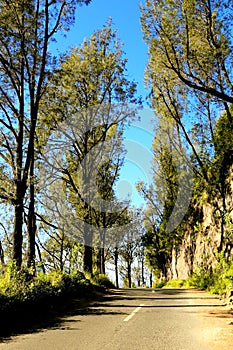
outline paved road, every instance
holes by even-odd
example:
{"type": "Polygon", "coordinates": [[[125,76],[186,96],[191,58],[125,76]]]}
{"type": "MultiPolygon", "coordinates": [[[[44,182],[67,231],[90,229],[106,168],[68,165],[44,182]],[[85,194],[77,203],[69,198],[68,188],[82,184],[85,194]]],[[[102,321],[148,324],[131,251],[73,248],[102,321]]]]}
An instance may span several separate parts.
{"type": "Polygon", "coordinates": [[[214,328],[213,323],[209,322],[208,316],[211,310],[215,311],[219,309],[220,302],[212,296],[202,292],[194,290],[170,289],[157,290],[145,289],[135,289],[133,290],[123,290],[115,291],[105,297],[100,301],[91,303],[87,307],[75,305],[71,313],[67,316],[56,326],[33,333],[14,337],[0,344],[0,350],[121,350],[142,350],[146,349],[159,350],[208,350],[212,349],[211,343],[221,330],[214,328]]]}

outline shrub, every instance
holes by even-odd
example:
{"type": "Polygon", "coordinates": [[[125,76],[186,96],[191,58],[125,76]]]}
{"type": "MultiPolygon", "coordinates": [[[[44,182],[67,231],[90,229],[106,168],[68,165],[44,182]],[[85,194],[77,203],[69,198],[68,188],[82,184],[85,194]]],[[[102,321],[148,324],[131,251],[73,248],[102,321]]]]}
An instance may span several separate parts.
{"type": "Polygon", "coordinates": [[[155,280],[152,285],[152,288],[162,288],[166,285],[167,281],[165,280],[160,281],[162,280],[155,280]]]}
{"type": "Polygon", "coordinates": [[[102,274],[97,274],[99,275],[94,276],[91,280],[93,283],[101,287],[108,289],[115,288],[115,286],[106,275],[102,274]]]}
{"type": "Polygon", "coordinates": [[[209,287],[210,292],[221,295],[226,294],[231,290],[233,289],[233,260],[227,261],[223,258],[221,254],[220,253],[219,261],[215,269],[214,270],[212,279],[212,283],[209,287]]]}
{"type": "Polygon", "coordinates": [[[186,283],[188,287],[196,287],[204,290],[209,288],[208,287],[212,284],[212,273],[204,268],[200,266],[201,267],[198,267],[188,279],[186,283]]]}
{"type": "Polygon", "coordinates": [[[179,279],[175,279],[173,280],[169,280],[166,284],[165,286],[167,287],[176,288],[180,288],[184,287],[185,281],[186,280],[179,279]]]}
{"type": "Polygon", "coordinates": [[[14,312],[18,310],[24,311],[33,309],[41,311],[46,310],[63,300],[73,296],[81,296],[93,293],[94,287],[89,280],[87,280],[82,272],[76,271],[71,274],[62,273],[58,271],[53,271],[46,274],[39,272],[36,277],[31,274],[30,270],[24,268],[20,270],[16,268],[12,263],[6,270],[4,275],[0,276],[0,311],[5,312],[14,312]]]}
{"type": "Polygon", "coordinates": [[[192,275],[188,278],[187,283],[186,281],[187,286],[193,287],[197,287],[203,289],[205,289],[214,294],[222,295],[227,293],[233,289],[233,260],[227,261],[224,259],[222,254],[219,254],[219,260],[215,268],[211,271],[207,270],[202,267],[197,268],[192,275]]]}

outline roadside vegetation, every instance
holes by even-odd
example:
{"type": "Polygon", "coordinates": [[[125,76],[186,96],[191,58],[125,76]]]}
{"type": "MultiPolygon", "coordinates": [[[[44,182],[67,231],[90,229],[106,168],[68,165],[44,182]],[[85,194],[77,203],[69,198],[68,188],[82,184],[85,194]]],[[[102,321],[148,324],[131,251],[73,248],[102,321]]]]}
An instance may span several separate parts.
{"type": "Polygon", "coordinates": [[[62,300],[78,297],[79,298],[87,298],[92,296],[98,292],[103,292],[108,288],[114,288],[114,284],[104,275],[85,276],[85,274],[79,271],[74,271],[69,274],[59,271],[54,271],[44,274],[42,271],[35,276],[31,273],[30,269],[26,268],[19,270],[12,264],[11,264],[0,278],[0,312],[15,312],[22,307],[37,309],[51,307],[62,300]]]}
{"type": "Polygon", "coordinates": [[[147,0],[141,7],[141,22],[149,58],[145,76],[150,106],[157,119],[154,130],[152,174],[152,184],[138,183],[136,187],[147,203],[144,210],[134,208],[127,199],[120,204],[116,194],[116,186],[126,153],[124,147],[124,131],[136,118],[143,102],[137,94],[136,83],[129,77],[122,43],[110,20],[80,45],[53,57],[50,44],[56,44],[56,33],[64,34],[74,22],[76,7],[90,4],[91,0],[29,1],[0,1],[0,259],[0,310],[1,322],[19,320],[21,315],[43,313],[62,305],[70,299],[86,297],[113,287],[106,274],[109,264],[114,272],[116,288],[120,286],[120,278],[124,287],[152,286],[152,277],[156,280],[153,287],[197,287],[222,295],[233,289],[233,214],[232,207],[233,138],[233,81],[232,68],[233,54],[232,23],[233,9],[231,1],[203,0],[147,0]],[[176,258],[186,242],[185,257],[190,268],[190,279],[169,281],[174,254],[176,258]],[[202,246],[197,268],[193,271],[198,236],[202,246]],[[210,219],[209,224],[203,224],[207,207],[210,219]]]}
{"type": "Polygon", "coordinates": [[[181,279],[177,279],[166,281],[155,281],[153,285],[154,288],[161,288],[165,287],[176,288],[199,288],[207,291],[214,294],[221,295],[227,295],[233,288],[233,260],[227,262],[222,256],[213,270],[206,269],[202,267],[197,268],[189,278],[185,280],[181,279]]]}
{"type": "Polygon", "coordinates": [[[53,271],[46,273],[40,272],[35,275],[31,270],[27,268],[17,269],[14,264],[10,264],[0,278],[0,336],[9,334],[30,328],[35,324],[37,326],[41,323],[46,323],[49,319],[54,320],[56,316],[66,312],[70,307],[74,301],[78,299],[81,307],[83,301],[92,300],[102,295],[109,288],[114,288],[113,284],[105,275],[96,275],[91,277],[77,270],[69,274],[59,271],[53,271]]]}
{"type": "MultiPolygon", "coordinates": [[[[232,289],[233,271],[232,263],[233,251],[233,221],[232,200],[233,144],[232,140],[233,118],[233,102],[232,89],[233,85],[232,66],[232,17],[233,11],[232,2],[228,0],[219,1],[193,0],[178,1],[174,0],[147,0],[141,7],[141,20],[144,39],[148,47],[149,58],[145,78],[147,85],[151,90],[150,101],[157,117],[153,147],[154,155],[153,169],[154,179],[151,185],[139,184],[138,189],[147,202],[145,217],[146,236],[144,240],[146,248],[146,258],[156,281],[167,281],[173,276],[184,277],[182,268],[176,268],[178,259],[182,256],[182,263],[186,265],[190,278],[186,281],[179,280],[166,282],[167,286],[188,286],[206,289],[214,293],[223,294],[232,289]],[[187,211],[186,200],[189,196],[189,208],[187,211]],[[187,175],[191,168],[191,182],[187,175]],[[192,186],[192,193],[187,192],[192,186]]],[[[165,282],[155,282],[155,285],[163,285],[165,282]]]]}

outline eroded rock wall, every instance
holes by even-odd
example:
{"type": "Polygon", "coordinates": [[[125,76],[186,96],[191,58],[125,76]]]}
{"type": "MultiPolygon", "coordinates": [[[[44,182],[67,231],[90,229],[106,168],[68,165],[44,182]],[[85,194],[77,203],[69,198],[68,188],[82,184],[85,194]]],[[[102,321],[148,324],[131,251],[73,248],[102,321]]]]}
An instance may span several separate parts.
{"type": "MultiPolygon", "coordinates": [[[[172,260],[169,277],[173,279],[179,278],[180,279],[185,279],[190,276],[193,271],[199,266],[203,266],[206,268],[214,267],[216,263],[216,254],[221,243],[222,232],[221,223],[221,214],[223,206],[222,201],[221,199],[211,203],[206,203],[201,206],[202,214],[202,220],[191,226],[187,225],[182,242],[179,246],[173,249],[172,260]]],[[[225,199],[226,212],[228,213],[229,217],[233,218],[233,172],[233,168],[232,166],[230,173],[229,189],[225,199]]],[[[225,235],[227,235],[227,230],[230,231],[226,224],[224,225],[225,235]]],[[[233,256],[232,245],[227,253],[233,256]]],[[[223,249],[226,248],[227,241],[225,239],[223,249]]],[[[233,245],[233,238],[232,236],[227,239],[232,241],[233,245]]]]}

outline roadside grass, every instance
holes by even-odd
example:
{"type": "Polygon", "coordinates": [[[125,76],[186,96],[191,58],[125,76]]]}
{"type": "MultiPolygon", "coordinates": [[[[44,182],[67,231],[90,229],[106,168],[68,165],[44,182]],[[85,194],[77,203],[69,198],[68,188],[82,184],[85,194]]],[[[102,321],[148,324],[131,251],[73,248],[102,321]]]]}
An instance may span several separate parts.
{"type": "Polygon", "coordinates": [[[167,281],[165,280],[160,281],[156,281],[154,282],[152,287],[155,288],[186,288],[185,283],[186,285],[186,281],[181,279],[174,279],[170,280],[167,281]]]}
{"type": "Polygon", "coordinates": [[[160,280],[154,281],[153,288],[198,288],[209,292],[213,294],[222,295],[226,295],[232,291],[233,291],[233,260],[227,261],[220,255],[217,263],[214,269],[206,269],[202,266],[196,268],[192,275],[186,280],[178,279],[158,281],[160,280]]]}

